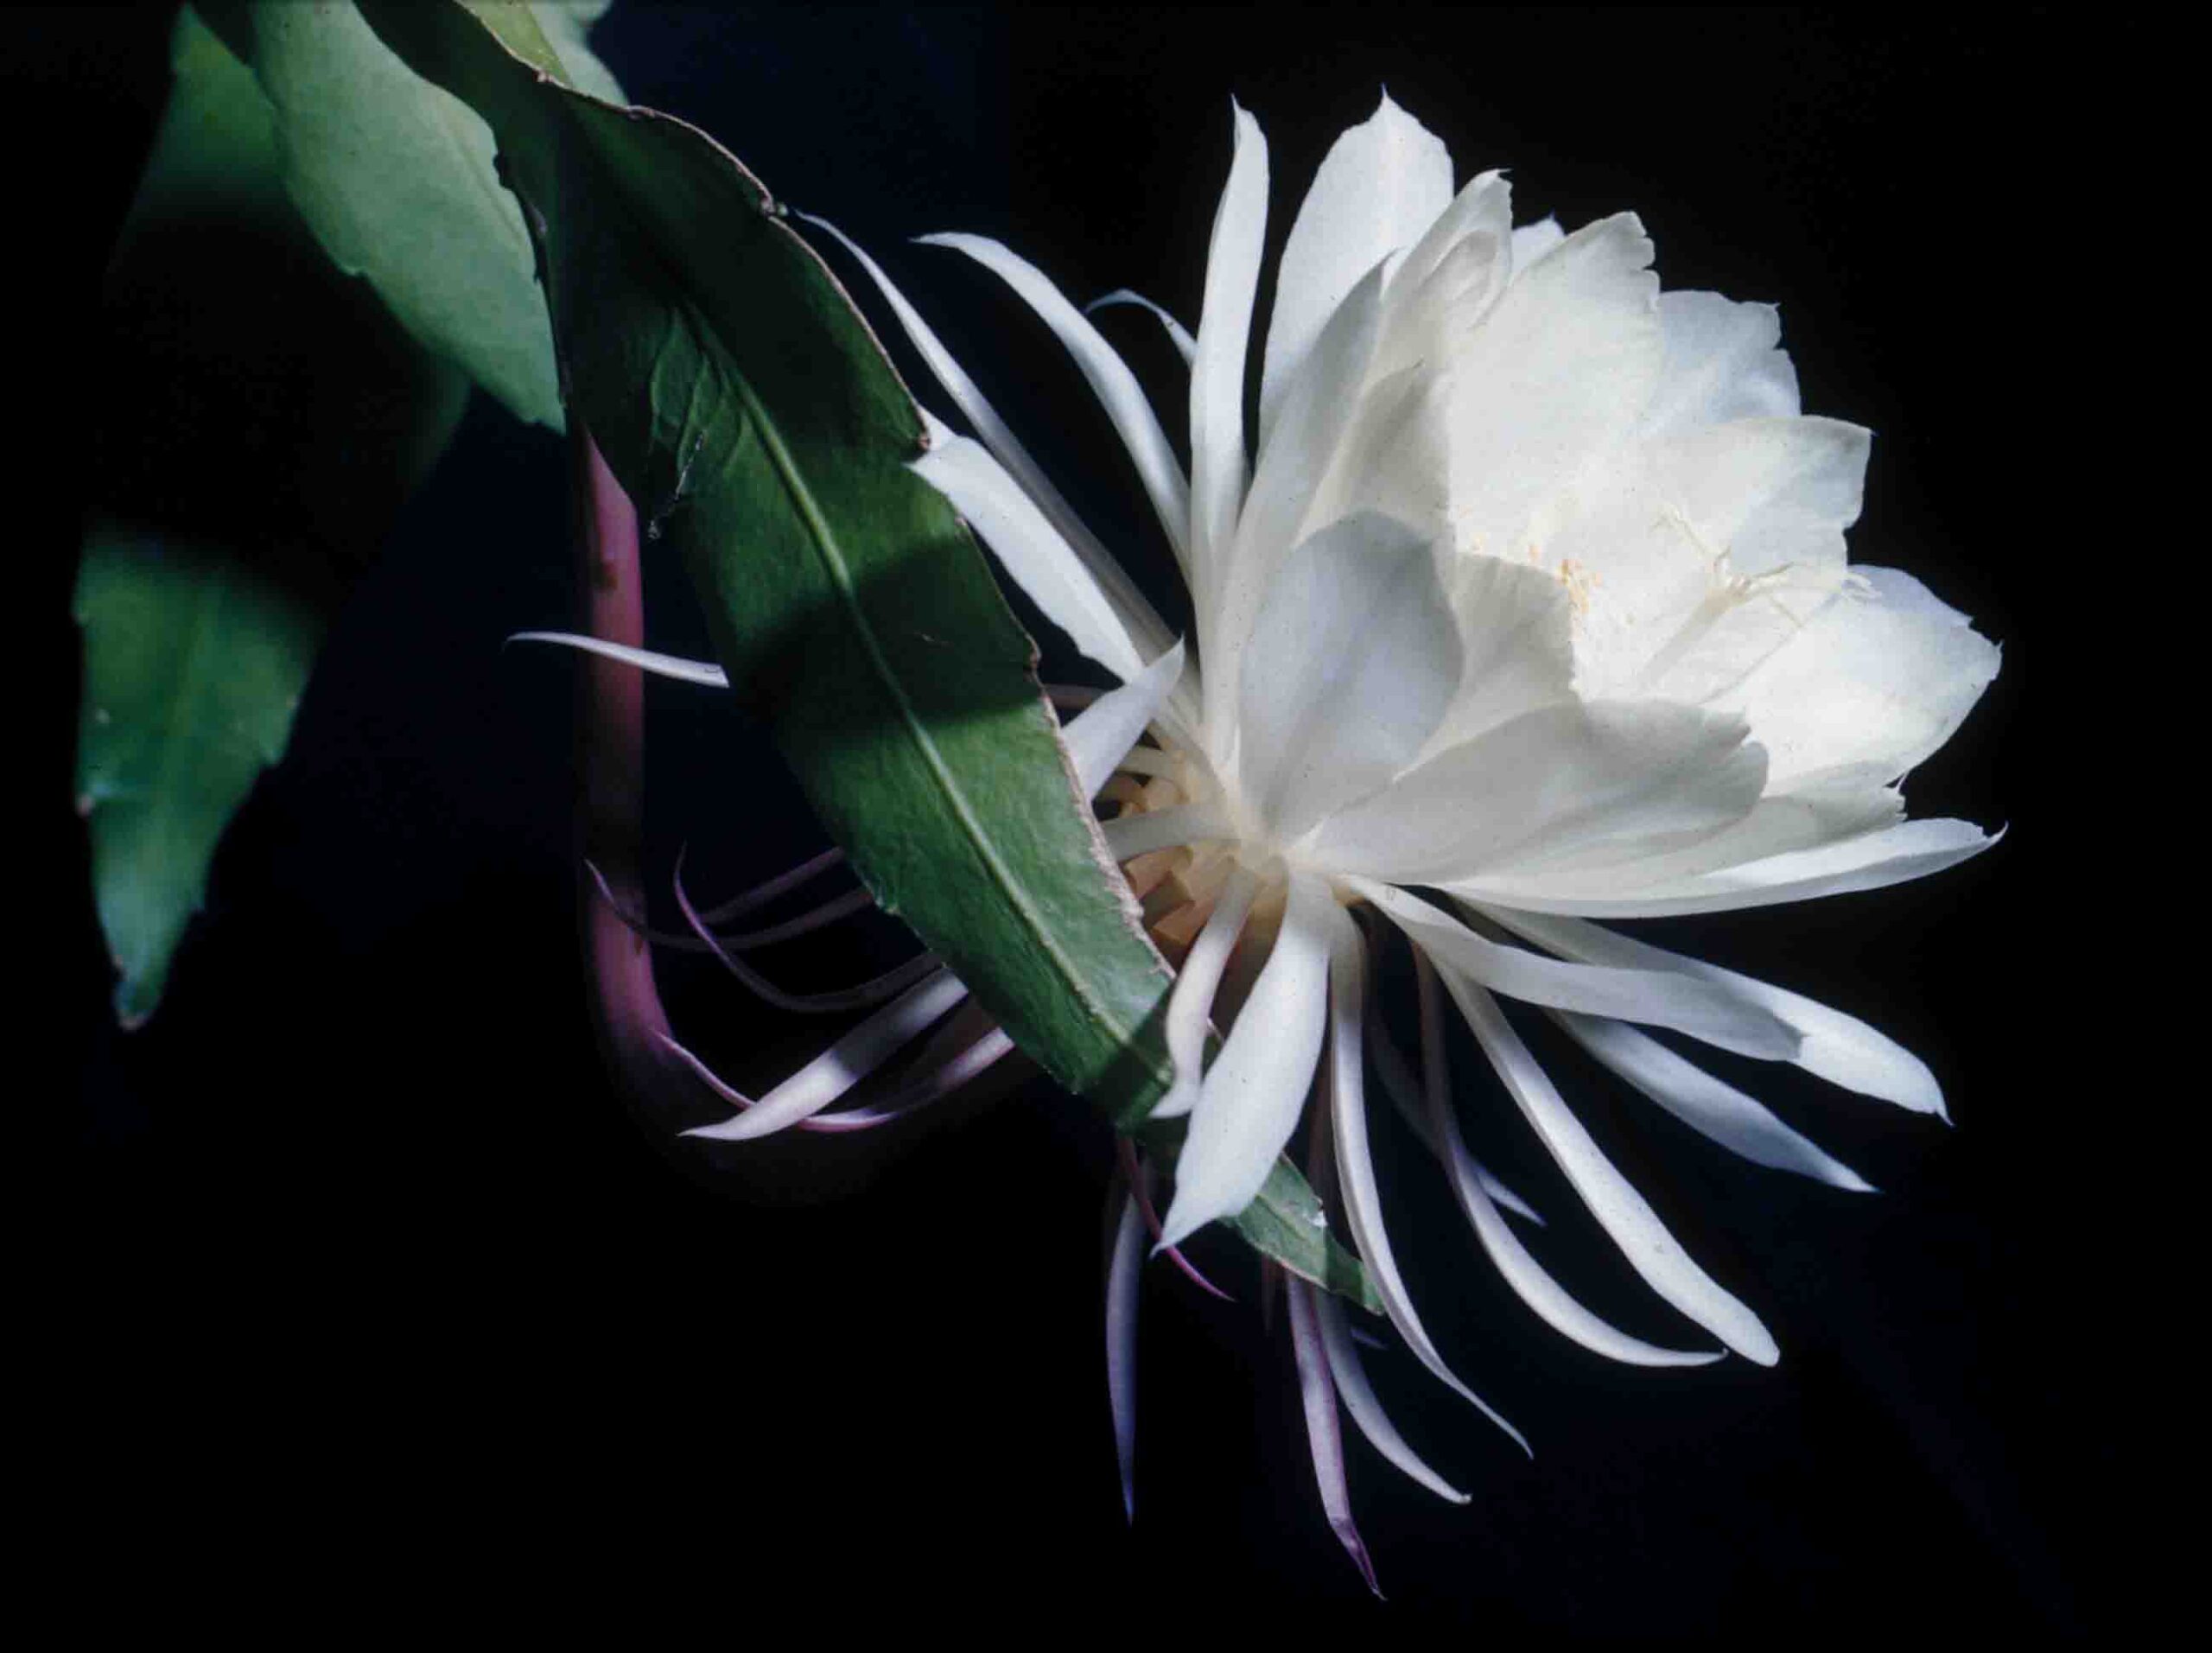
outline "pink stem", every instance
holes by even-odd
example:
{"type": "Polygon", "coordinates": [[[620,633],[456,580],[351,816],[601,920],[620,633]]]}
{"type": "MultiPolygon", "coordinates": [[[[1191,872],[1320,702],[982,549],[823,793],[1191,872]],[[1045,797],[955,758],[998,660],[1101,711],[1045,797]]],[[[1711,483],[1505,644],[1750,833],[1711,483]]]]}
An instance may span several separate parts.
{"type": "MultiPolygon", "coordinates": [[[[578,709],[580,923],[591,1012],[606,1059],[619,1081],[633,1094],[659,1105],[688,1101],[690,1090],[663,1049],[669,1026],[658,996],[649,945],[622,922],[617,909],[626,905],[642,910],[641,855],[644,722],[644,675],[615,661],[588,654],[580,664],[578,709]],[[607,899],[600,900],[591,886],[594,880],[607,899]]],[[[580,582],[585,598],[584,629],[594,637],[635,647],[644,645],[643,596],[637,514],[574,409],[570,410],[569,435],[575,492],[580,582]]]]}

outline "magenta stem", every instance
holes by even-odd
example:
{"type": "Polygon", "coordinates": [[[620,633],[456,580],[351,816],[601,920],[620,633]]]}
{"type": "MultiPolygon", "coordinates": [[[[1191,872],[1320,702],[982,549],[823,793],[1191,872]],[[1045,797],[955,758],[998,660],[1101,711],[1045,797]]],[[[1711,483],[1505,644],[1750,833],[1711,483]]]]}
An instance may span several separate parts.
{"type": "MultiPolygon", "coordinates": [[[[591,1012],[606,1059],[619,1083],[639,1098],[658,1104],[678,1103],[696,1095],[664,1050],[670,1027],[657,990],[650,945],[623,921],[620,910],[644,911],[641,871],[645,718],[644,674],[613,660],[587,654],[580,663],[578,701],[578,809],[580,920],[591,1012]]],[[[569,410],[569,432],[584,631],[602,639],[639,648],[644,645],[644,608],[638,514],[573,408],[569,410]]]]}

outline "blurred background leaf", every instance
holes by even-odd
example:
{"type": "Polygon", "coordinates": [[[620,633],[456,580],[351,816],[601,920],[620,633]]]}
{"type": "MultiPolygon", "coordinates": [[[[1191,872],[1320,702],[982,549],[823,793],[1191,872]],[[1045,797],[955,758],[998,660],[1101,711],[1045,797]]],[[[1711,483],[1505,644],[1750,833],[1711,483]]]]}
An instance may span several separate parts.
{"type": "MultiPolygon", "coordinates": [[[[380,544],[399,506],[446,447],[474,378],[519,417],[558,429],[561,414],[545,314],[518,209],[497,179],[489,131],[462,105],[415,77],[383,48],[348,0],[330,3],[184,7],[174,28],[171,96],[108,272],[97,370],[99,459],[73,610],[86,639],[75,793],[91,830],[95,896],[118,982],[115,1010],[126,1027],[141,1023],[159,1003],[172,956],[204,893],[214,847],[259,772],[279,759],[327,619],[380,544]]],[[[613,82],[582,48],[582,32],[604,6],[547,6],[547,29],[581,76],[612,92],[613,82]]]]}

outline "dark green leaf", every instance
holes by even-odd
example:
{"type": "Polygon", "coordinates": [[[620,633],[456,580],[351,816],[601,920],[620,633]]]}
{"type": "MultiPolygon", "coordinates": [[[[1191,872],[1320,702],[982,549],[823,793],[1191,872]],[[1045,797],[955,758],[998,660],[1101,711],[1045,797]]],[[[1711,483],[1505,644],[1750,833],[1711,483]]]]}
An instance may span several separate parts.
{"type": "Polygon", "coordinates": [[[98,381],[116,391],[103,408],[98,475],[75,608],[86,635],[77,792],[91,824],[96,900],[118,970],[118,1014],[135,1025],[158,1002],[173,948],[201,899],[213,846],[259,771],[280,753],[327,615],[416,480],[445,444],[466,395],[466,379],[415,346],[365,285],[337,272],[290,205],[281,181],[275,117],[251,76],[188,8],[173,37],[173,94],[109,273],[98,381]]]}
{"type": "MultiPolygon", "coordinates": [[[[537,284],[531,243],[515,200],[497,179],[493,137],[484,122],[458,99],[413,73],[378,39],[350,0],[208,0],[215,26],[251,69],[275,112],[282,178],[294,206],[340,268],[366,278],[417,341],[459,366],[518,416],[558,429],[562,414],[543,300],[537,284]]],[[[584,48],[583,30],[605,6],[540,6],[538,10],[566,73],[604,96],[619,100],[620,88],[584,48]]]]}
{"type": "Polygon", "coordinates": [[[484,9],[543,73],[458,8],[370,7],[372,22],[416,69],[470,102],[497,131],[510,177],[533,217],[572,403],[643,513],[690,566],[736,691],[768,722],[819,813],[886,908],[904,917],[1056,1078],[1118,1106],[1142,1108],[1162,1082],[1157,1043],[1144,1037],[1170,977],[1109,876],[1032,670],[1033,654],[958,518],[907,467],[922,450],[919,414],[847,298],[742,167],[697,130],[663,114],[614,108],[555,83],[559,59],[526,8],[484,9]]]}
{"type": "MultiPolygon", "coordinates": [[[[687,561],[734,687],[771,727],[819,815],[882,906],[904,918],[1040,1065],[1130,1126],[1146,1115],[1170,1074],[1158,1033],[1170,973],[1144,935],[1072,779],[1034,675],[1034,647],[1015,625],[973,541],[944,500],[908,470],[923,442],[918,412],[851,303],[757,180],[703,133],[658,112],[613,108],[562,85],[560,57],[527,10],[505,5],[423,7],[371,0],[364,12],[412,67],[464,99],[490,122],[537,240],[571,401],[640,510],[687,561]]],[[[1285,1164],[1242,1230],[1286,1266],[1341,1287],[1358,1264],[1325,1248],[1308,1217],[1313,1197],[1285,1164]]]]}
{"type": "Polygon", "coordinates": [[[1378,1314],[1383,1312],[1382,1301],[1358,1259],[1344,1249],[1330,1232],[1319,1197],[1288,1160],[1279,1159],[1258,1196],[1228,1224],[1256,1249],[1298,1275],[1319,1283],[1378,1314]]]}

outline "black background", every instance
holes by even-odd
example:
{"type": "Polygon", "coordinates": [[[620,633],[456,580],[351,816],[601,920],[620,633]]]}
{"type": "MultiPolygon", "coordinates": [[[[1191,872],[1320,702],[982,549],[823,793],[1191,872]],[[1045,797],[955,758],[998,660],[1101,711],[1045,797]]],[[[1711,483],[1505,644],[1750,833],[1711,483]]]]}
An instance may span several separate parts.
{"type": "MultiPolygon", "coordinates": [[[[1916,812],[2013,825],[1995,852],[1928,884],[1671,928],[1684,945],[1864,1014],[1929,1058],[1948,1086],[1956,1130],[1787,1078],[1761,1090],[1885,1191],[1854,1198],[1733,1161],[1561,1058],[1560,1083],[1694,1251],[1774,1327],[1783,1364],[1656,1374],[1611,1367],[1546,1333],[1493,1281],[1413,1159],[1383,1145],[1411,1283],[1453,1363],[1535,1438],[1530,1465],[1397,1355],[1376,1363],[1406,1433],[1476,1500],[1450,1510],[1353,1446],[1353,1494],[1390,1604],[1368,1599],[1317,1510],[1284,1336],[1256,1326],[1249,1267],[1225,1242],[1198,1247],[1243,1301],[1226,1309],[1158,1275],[1146,1288],[1137,1524],[1122,1522],[1103,1400],[1096,1269],[1107,1140],[1077,1103],[1042,1088],[880,1153],[706,1169],[606,1085],[582,1014],[569,871],[569,667],[499,639],[571,618],[561,448],[480,399],[329,639],[291,747],[239,818],[154,1024],[117,1033],[69,789],[77,658],[66,598],[98,398],[69,368],[165,87],[162,11],[20,13],[0,22],[20,143],[18,390],[47,412],[14,448],[22,630],[35,640],[10,813],[31,825],[14,1018],[22,1066],[18,1114],[60,1128],[17,1159],[50,1207],[27,1249],[33,1365],[56,1398],[31,1421],[56,1474],[40,1509],[79,1607],[476,1624],[705,1608],[741,1636],[795,1605],[827,1633],[888,1613],[918,1625],[1288,1631],[1755,1634],[2109,1627],[2139,1586],[2113,1565],[2123,1456],[2107,1414],[2124,1318],[2110,1254],[2131,1169],[2107,1143],[2142,1098],[2099,1043],[2139,1035],[2078,968],[2094,789],[2128,772],[2081,722],[2123,646],[2088,590],[2156,541],[2121,476],[2123,336],[2158,329],[2097,288],[2149,222],[2130,76],[2162,43],[2126,19],[2034,10],[1975,22],[1744,11],[921,12],[664,9],[618,7],[596,41],[633,97],[712,130],[795,205],[830,215],[883,257],[1111,541],[1147,546],[1138,493],[1072,368],[986,277],[902,238],[953,226],[1001,235],[1078,296],[1131,284],[1193,321],[1234,93],[1261,118],[1273,150],[1274,245],[1326,144],[1387,86],[1473,170],[1511,167],[1519,217],[1640,212],[1668,283],[1778,302],[1808,407],[1878,431],[1856,558],[1910,568],[2006,647],[2004,672],[1962,732],[1909,784],[1916,812]]],[[[689,842],[702,888],[731,889],[817,847],[774,760],[708,696],[660,685],[652,697],[655,864],[689,842]]],[[[1539,1247],[1596,1306],[1647,1337],[1678,1337],[1468,1072],[1475,1135],[1554,1220],[1539,1247]]],[[[682,962],[666,973],[677,1019],[745,1080],[771,1076],[807,1039],[682,962]]],[[[1128,314],[1108,323],[1177,425],[1166,346],[1128,314]]],[[[663,576],[652,626],[670,647],[699,644],[683,589],[663,576]]],[[[792,979],[851,968],[831,950],[789,962],[792,979]]]]}

